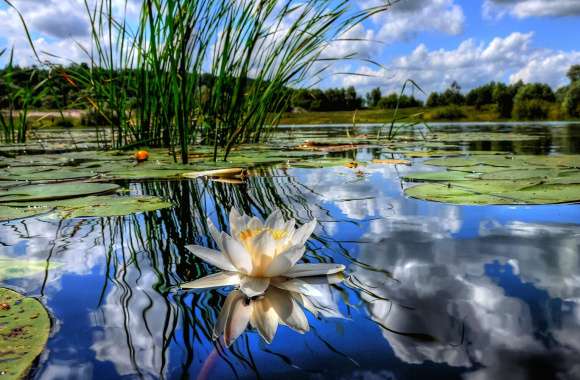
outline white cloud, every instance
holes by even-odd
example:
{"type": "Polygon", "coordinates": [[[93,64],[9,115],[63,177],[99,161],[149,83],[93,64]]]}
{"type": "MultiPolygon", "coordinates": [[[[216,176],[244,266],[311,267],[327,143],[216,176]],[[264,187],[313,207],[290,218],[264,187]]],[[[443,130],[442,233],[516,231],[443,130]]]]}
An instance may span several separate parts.
{"type": "MultiPolygon", "coordinates": [[[[34,45],[42,60],[47,60],[57,63],[62,63],[87,61],[88,58],[81,47],[90,48],[90,25],[84,0],[49,0],[41,2],[28,0],[13,0],[13,4],[23,16],[32,38],[34,45]]],[[[0,25],[0,47],[14,48],[15,63],[22,65],[29,65],[36,62],[23,26],[16,10],[12,7],[4,6],[0,8],[0,19],[5,20],[0,25]]],[[[125,0],[113,0],[113,13],[116,17],[125,14],[130,22],[138,17],[140,6],[140,0],[129,0],[125,7],[125,0]]],[[[91,0],[87,3],[92,10],[95,0],[91,0]]]]}
{"type": "Polygon", "coordinates": [[[576,16],[580,15],[580,2],[577,0],[486,0],[483,5],[483,12],[485,17],[496,18],[500,18],[508,14],[520,19],[531,17],[553,17],[576,16]]]}
{"type": "Polygon", "coordinates": [[[566,83],[565,73],[569,66],[580,61],[580,51],[555,51],[548,49],[538,49],[533,47],[533,32],[523,33],[516,32],[504,37],[497,37],[488,43],[478,43],[473,39],[464,40],[456,49],[448,50],[443,49],[429,50],[425,44],[421,44],[408,55],[396,58],[384,69],[374,69],[368,66],[361,67],[357,72],[367,76],[352,76],[344,78],[344,84],[367,88],[378,85],[389,91],[398,90],[406,79],[412,78],[428,92],[445,90],[453,81],[458,81],[464,90],[469,89],[490,81],[504,81],[508,79],[512,82],[522,79],[526,82],[546,82],[555,88],[566,83]]]}
{"type": "Polygon", "coordinates": [[[378,38],[383,41],[390,42],[413,39],[421,32],[435,31],[451,35],[457,35],[462,33],[465,21],[465,17],[462,8],[451,0],[408,0],[399,2],[393,5],[391,11],[378,15],[374,20],[379,27],[378,38]]]}

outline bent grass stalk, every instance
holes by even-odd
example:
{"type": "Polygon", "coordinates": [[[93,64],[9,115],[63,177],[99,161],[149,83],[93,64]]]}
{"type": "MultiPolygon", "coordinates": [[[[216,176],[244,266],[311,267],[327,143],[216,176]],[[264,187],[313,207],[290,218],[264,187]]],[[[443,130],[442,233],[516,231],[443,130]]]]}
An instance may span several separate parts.
{"type": "Polygon", "coordinates": [[[85,104],[103,115],[111,128],[113,146],[117,148],[140,145],[167,147],[186,164],[189,146],[194,142],[214,146],[214,161],[222,153],[224,161],[237,144],[262,142],[278,124],[282,114],[290,104],[289,88],[319,78],[335,60],[352,58],[351,54],[341,57],[328,56],[329,47],[348,31],[374,14],[388,10],[393,2],[387,1],[378,6],[361,10],[349,0],[143,0],[137,21],[127,17],[128,2],[109,0],[83,0],[91,28],[91,46],[82,46],[89,64],[76,66],[69,74],[72,80],[85,90],[85,104]]]}

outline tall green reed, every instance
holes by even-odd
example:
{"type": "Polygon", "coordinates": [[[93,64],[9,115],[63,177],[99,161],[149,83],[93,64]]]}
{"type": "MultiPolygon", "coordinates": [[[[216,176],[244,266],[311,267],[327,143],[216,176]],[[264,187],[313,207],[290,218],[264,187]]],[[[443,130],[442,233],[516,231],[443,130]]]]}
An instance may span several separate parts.
{"type": "Polygon", "coordinates": [[[89,88],[88,103],[107,117],[114,132],[115,147],[146,145],[171,147],[176,157],[178,151],[182,162],[188,162],[188,148],[193,142],[214,146],[214,160],[222,153],[224,160],[237,144],[261,142],[279,122],[281,115],[289,106],[289,87],[311,80],[324,73],[333,61],[348,58],[327,55],[329,46],[346,32],[372,15],[387,9],[391,3],[359,11],[349,0],[197,0],[144,0],[136,23],[129,22],[124,11],[115,13],[112,0],[84,1],[91,25],[92,47],[85,50],[90,63],[85,69],[74,72],[76,81],[89,88]]]}
{"type": "MultiPolygon", "coordinates": [[[[4,89],[5,93],[0,95],[0,103],[6,106],[6,110],[0,110],[0,126],[1,130],[0,141],[7,143],[26,143],[28,125],[28,114],[30,106],[40,97],[44,95],[46,79],[39,82],[33,86],[32,85],[18,86],[14,78],[15,71],[14,60],[14,50],[11,49],[6,67],[0,71],[0,83],[4,89]]],[[[35,83],[34,78],[37,74],[37,70],[33,68],[27,74],[29,78],[28,83],[35,83]]],[[[1,50],[0,55],[1,57],[7,50],[1,50]]]]}

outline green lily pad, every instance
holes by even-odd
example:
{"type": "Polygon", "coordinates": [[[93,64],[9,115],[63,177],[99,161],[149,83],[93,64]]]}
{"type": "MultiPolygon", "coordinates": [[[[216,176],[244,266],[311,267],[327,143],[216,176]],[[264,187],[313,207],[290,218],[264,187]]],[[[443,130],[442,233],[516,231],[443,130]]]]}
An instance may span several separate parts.
{"type": "Polygon", "coordinates": [[[67,201],[58,201],[60,205],[55,205],[59,217],[64,218],[93,217],[105,217],[122,216],[137,213],[153,211],[172,207],[172,204],[154,196],[133,196],[129,197],[109,196],[92,196],[79,199],[74,199],[67,201]]]}
{"type": "Polygon", "coordinates": [[[13,202],[25,202],[53,200],[81,197],[91,195],[109,193],[116,190],[120,187],[114,184],[96,183],[73,182],[69,183],[32,185],[13,188],[7,191],[0,192],[0,203],[13,202]]]}
{"type": "Polygon", "coordinates": [[[39,207],[9,207],[0,205],[0,221],[5,221],[26,218],[48,212],[52,210],[52,208],[43,206],[39,207]]]}
{"type": "Polygon", "coordinates": [[[564,185],[552,185],[530,180],[500,181],[493,181],[473,180],[475,181],[451,182],[446,184],[430,183],[411,187],[405,190],[406,195],[414,198],[432,201],[466,205],[483,205],[496,204],[500,205],[519,204],[550,204],[574,202],[580,201],[580,184],[564,185]]]}
{"type": "Polygon", "coordinates": [[[328,157],[323,157],[325,158],[321,158],[314,160],[308,160],[296,162],[291,164],[292,167],[301,168],[320,168],[341,167],[346,167],[354,161],[352,159],[328,157]]]}
{"type": "Polygon", "coordinates": [[[23,379],[29,371],[35,359],[42,353],[49,337],[51,322],[48,312],[41,302],[34,298],[24,296],[12,290],[5,288],[0,288],[0,373],[3,379],[12,380],[23,379]]]}
{"type": "Polygon", "coordinates": [[[459,171],[445,171],[441,172],[422,172],[410,173],[406,174],[403,178],[408,181],[418,182],[431,181],[466,181],[470,180],[468,173],[459,171]]]}
{"type": "Polygon", "coordinates": [[[53,269],[62,266],[62,263],[51,262],[49,266],[45,260],[28,260],[5,257],[0,257],[0,281],[3,281],[16,278],[22,278],[34,276],[40,273],[44,273],[48,269],[53,269]]]}
{"type": "MultiPolygon", "coordinates": [[[[54,209],[56,214],[60,218],[99,217],[105,217],[122,216],[131,214],[158,210],[172,207],[171,203],[154,196],[125,196],[104,195],[100,196],[91,196],[52,201],[36,202],[32,202],[25,204],[29,207],[47,208],[54,209]]],[[[9,203],[5,205],[16,209],[22,203],[9,203]]]]}
{"type": "Polygon", "coordinates": [[[544,168],[527,168],[525,169],[517,169],[503,170],[481,174],[480,178],[484,180],[507,180],[530,179],[534,178],[541,179],[546,179],[557,176],[560,171],[552,169],[544,168]]]}
{"type": "Polygon", "coordinates": [[[84,170],[78,170],[59,167],[17,167],[8,169],[0,176],[0,180],[9,180],[13,181],[16,180],[39,181],[62,180],[73,179],[88,178],[96,175],[96,173],[88,169],[84,170]]]}
{"type": "Polygon", "coordinates": [[[426,165],[446,167],[466,167],[478,165],[480,163],[477,159],[473,158],[465,157],[454,157],[450,158],[440,158],[428,160],[423,163],[426,165]]]}

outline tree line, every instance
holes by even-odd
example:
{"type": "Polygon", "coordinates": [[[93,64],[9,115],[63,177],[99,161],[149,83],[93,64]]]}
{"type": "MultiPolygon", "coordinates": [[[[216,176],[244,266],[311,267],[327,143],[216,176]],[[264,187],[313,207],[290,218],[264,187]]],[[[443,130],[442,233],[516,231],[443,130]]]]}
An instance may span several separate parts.
{"type": "MultiPolygon", "coordinates": [[[[461,86],[455,80],[444,92],[431,92],[425,102],[412,95],[392,93],[383,95],[380,88],[374,88],[362,97],[354,87],[322,89],[288,89],[291,109],[316,112],[323,111],[351,111],[364,108],[375,109],[386,109],[420,107],[426,108],[472,106],[477,110],[492,106],[501,118],[532,119],[547,118],[553,104],[561,105],[562,113],[575,117],[580,117],[580,65],[573,65],[566,74],[571,82],[555,91],[545,83],[529,83],[525,84],[521,81],[509,85],[499,82],[491,82],[472,89],[466,93],[462,92],[461,86]]],[[[88,68],[82,64],[65,67],[56,66],[49,69],[34,67],[24,68],[16,66],[0,70],[0,109],[11,107],[19,110],[27,101],[27,107],[37,109],[61,109],[90,107],[90,102],[86,102],[86,90],[76,84],[73,78],[80,72],[85,72],[88,68]],[[14,94],[24,94],[19,97],[14,94]]],[[[209,85],[212,80],[211,75],[203,75],[200,80],[209,85]]],[[[138,94],[130,94],[132,101],[139,102],[138,94]]],[[[123,78],[122,73],[117,73],[116,77],[123,78]]],[[[105,72],[101,77],[108,77],[105,72]]]]}

